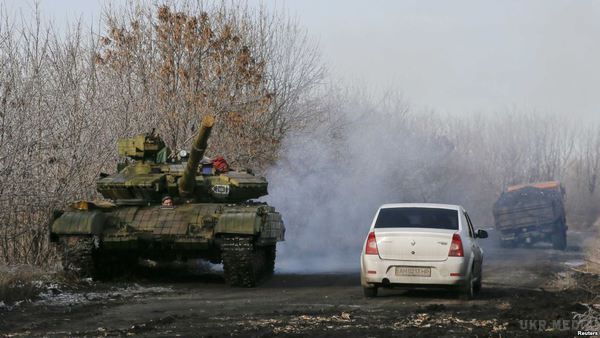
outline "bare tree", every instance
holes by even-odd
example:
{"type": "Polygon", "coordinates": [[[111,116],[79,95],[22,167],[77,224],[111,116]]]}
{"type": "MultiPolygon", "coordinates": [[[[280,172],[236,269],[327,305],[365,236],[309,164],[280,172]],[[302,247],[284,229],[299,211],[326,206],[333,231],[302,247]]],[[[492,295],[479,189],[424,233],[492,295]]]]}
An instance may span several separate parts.
{"type": "Polygon", "coordinates": [[[212,142],[212,154],[220,153],[233,159],[234,163],[264,168],[275,160],[280,139],[291,130],[302,128],[313,112],[307,103],[317,99],[315,88],[323,71],[316,49],[296,23],[274,13],[251,9],[236,3],[207,6],[199,2],[186,1],[168,6],[132,2],[128,6],[107,10],[103,36],[76,21],[67,32],[59,34],[43,20],[38,9],[33,10],[33,21],[28,17],[17,18],[0,9],[0,208],[0,262],[46,264],[53,255],[46,240],[47,230],[53,209],[62,207],[71,200],[95,198],[95,182],[100,171],[113,171],[117,160],[116,143],[118,138],[158,128],[173,148],[185,148],[202,114],[217,114],[220,122],[212,142]],[[292,56],[286,56],[282,48],[297,52],[292,56]]]}
{"type": "Polygon", "coordinates": [[[600,128],[596,127],[590,128],[580,135],[580,145],[579,158],[577,162],[578,173],[582,179],[589,194],[594,196],[598,182],[598,176],[600,173],[600,128]]]}
{"type": "MultiPolygon", "coordinates": [[[[103,71],[111,75],[111,86],[124,86],[118,92],[127,93],[124,102],[144,112],[142,116],[151,116],[172,149],[184,148],[193,135],[197,122],[204,113],[218,115],[216,132],[220,137],[210,144],[215,153],[224,153],[235,163],[263,168],[274,161],[281,138],[290,130],[301,128],[321,113],[316,89],[325,73],[316,45],[309,40],[305,31],[295,22],[278,13],[269,14],[264,8],[252,9],[239,4],[210,6],[184,0],[175,7],[159,6],[155,16],[148,5],[137,3],[124,12],[107,9],[106,20],[109,34],[101,39],[102,47],[97,59],[103,71]]],[[[129,126],[129,118],[122,125],[129,126]]]]}
{"type": "MultiPolygon", "coordinates": [[[[509,185],[556,178],[568,183],[570,215],[586,215],[580,221],[589,223],[597,217],[597,179],[600,168],[600,130],[596,125],[581,133],[581,126],[552,114],[530,113],[514,109],[491,115],[448,117],[430,111],[413,109],[395,90],[376,97],[360,86],[350,89],[322,86],[328,79],[317,45],[296,21],[279,12],[269,12],[264,7],[252,8],[242,2],[210,4],[188,0],[166,5],[134,2],[122,7],[106,9],[102,35],[77,22],[65,33],[59,34],[34,10],[33,19],[12,16],[0,9],[0,262],[46,264],[54,257],[46,241],[47,227],[53,210],[73,200],[95,198],[95,180],[101,171],[114,171],[117,158],[116,139],[157,128],[173,149],[186,148],[203,114],[216,114],[218,119],[209,154],[226,156],[236,165],[264,169],[278,167],[291,168],[290,175],[299,180],[298,188],[311,181],[317,190],[325,180],[312,177],[326,172],[336,179],[331,190],[338,189],[342,195],[349,195],[348,187],[365,178],[377,177],[378,185],[397,201],[416,200],[461,203],[481,211],[481,219],[490,220],[491,203],[509,185]],[[323,160],[304,172],[297,161],[323,160]],[[359,138],[354,128],[364,128],[359,138]],[[295,157],[286,153],[291,149],[297,152],[295,157]]],[[[326,202],[320,194],[314,203],[326,202]]]]}

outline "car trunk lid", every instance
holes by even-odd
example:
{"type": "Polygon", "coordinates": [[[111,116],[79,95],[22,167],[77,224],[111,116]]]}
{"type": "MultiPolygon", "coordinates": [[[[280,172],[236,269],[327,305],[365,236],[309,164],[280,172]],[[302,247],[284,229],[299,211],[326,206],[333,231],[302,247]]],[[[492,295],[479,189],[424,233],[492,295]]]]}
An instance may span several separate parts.
{"type": "Polygon", "coordinates": [[[447,259],[449,250],[453,235],[457,231],[446,229],[430,229],[408,228],[388,228],[384,229],[375,229],[375,233],[380,257],[387,260],[422,261],[443,261],[447,259]]]}

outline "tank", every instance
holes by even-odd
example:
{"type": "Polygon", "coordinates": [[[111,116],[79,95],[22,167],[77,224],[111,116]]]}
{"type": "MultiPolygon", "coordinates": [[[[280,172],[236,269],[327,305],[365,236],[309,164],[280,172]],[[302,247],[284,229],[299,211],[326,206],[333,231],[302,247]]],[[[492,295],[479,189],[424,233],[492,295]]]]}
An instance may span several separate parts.
{"type": "Polygon", "coordinates": [[[277,242],[284,240],[285,228],[280,214],[272,206],[252,200],[267,195],[267,182],[264,177],[256,176],[249,170],[231,170],[222,158],[212,161],[204,156],[215,118],[208,116],[203,118],[190,150],[174,154],[154,132],[118,141],[118,152],[126,160],[118,165],[117,172],[111,175],[102,174],[97,181],[97,190],[105,199],[97,201],[77,201],[66,210],[56,212],[50,227],[50,240],[57,245],[65,272],[82,277],[109,278],[128,270],[141,259],[168,261],[192,259],[204,259],[216,264],[223,263],[225,282],[232,286],[253,287],[263,278],[274,273],[277,242]]]}

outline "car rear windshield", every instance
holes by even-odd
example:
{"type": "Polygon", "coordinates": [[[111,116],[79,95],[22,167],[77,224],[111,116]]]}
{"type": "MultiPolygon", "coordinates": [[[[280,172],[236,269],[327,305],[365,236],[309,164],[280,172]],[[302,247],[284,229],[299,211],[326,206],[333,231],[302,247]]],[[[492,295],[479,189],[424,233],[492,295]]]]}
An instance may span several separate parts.
{"type": "Polygon", "coordinates": [[[375,228],[432,228],[458,230],[458,214],[457,210],[430,208],[383,208],[380,211],[375,224],[375,228]]]}

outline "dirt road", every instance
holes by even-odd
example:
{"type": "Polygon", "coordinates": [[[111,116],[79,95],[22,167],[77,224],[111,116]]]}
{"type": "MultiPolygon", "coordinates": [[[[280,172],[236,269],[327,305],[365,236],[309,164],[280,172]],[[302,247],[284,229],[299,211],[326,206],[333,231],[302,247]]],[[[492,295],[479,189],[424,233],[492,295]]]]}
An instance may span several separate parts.
{"type": "Polygon", "coordinates": [[[105,336],[124,335],[167,336],[263,336],[286,335],[309,336],[465,336],[572,336],[574,332],[568,330],[574,312],[584,310],[578,302],[584,296],[576,291],[560,291],[555,282],[558,275],[563,277],[562,285],[569,282],[566,263],[575,262],[583,257],[579,244],[582,235],[571,235],[569,248],[563,252],[544,247],[505,250],[489,246],[485,253],[483,290],[477,300],[461,301],[452,293],[441,291],[382,290],[376,299],[364,299],[360,285],[358,273],[307,275],[278,274],[257,289],[232,289],[224,285],[219,273],[182,277],[169,277],[165,280],[141,280],[83,285],[70,290],[50,287],[39,300],[0,310],[0,334],[11,336],[105,336]],[[558,320],[567,320],[557,328],[558,320]]]}

